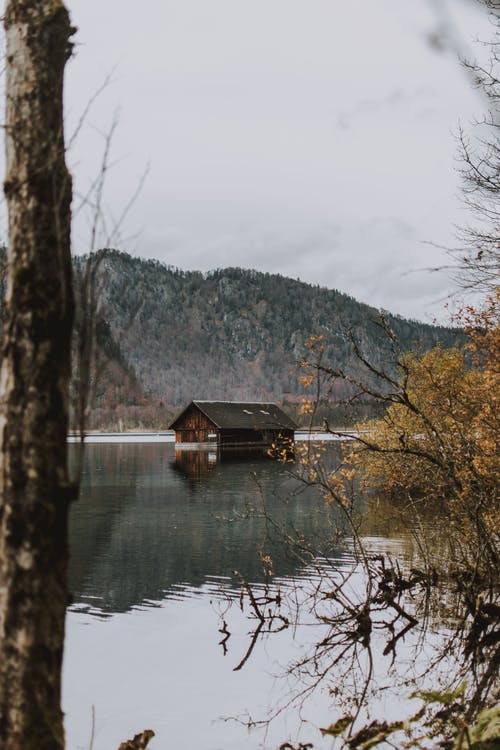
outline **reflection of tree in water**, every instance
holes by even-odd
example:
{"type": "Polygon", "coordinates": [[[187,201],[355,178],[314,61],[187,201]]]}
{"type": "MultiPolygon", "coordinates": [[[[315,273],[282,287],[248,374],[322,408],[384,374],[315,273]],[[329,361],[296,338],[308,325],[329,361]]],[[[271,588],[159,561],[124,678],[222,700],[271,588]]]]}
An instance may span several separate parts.
{"type": "MultiPolygon", "coordinates": [[[[70,529],[71,541],[70,586],[76,603],[86,603],[108,612],[122,611],[174,595],[183,587],[200,587],[206,583],[207,576],[229,577],[235,568],[249,581],[262,581],[262,564],[257,550],[268,536],[266,517],[252,512],[264,504],[289,532],[319,539],[328,523],[328,514],[322,507],[311,513],[311,493],[290,494],[292,487],[287,469],[277,462],[254,457],[218,462],[206,475],[196,469],[189,479],[173,468],[174,446],[166,444],[136,444],[88,445],[80,501],[72,508],[70,529]]],[[[293,575],[303,564],[281,547],[272,548],[276,573],[281,576],[293,575]]]]}
{"type": "MultiPolygon", "coordinates": [[[[462,721],[467,725],[492,693],[498,669],[498,610],[492,592],[485,591],[480,576],[472,581],[458,575],[448,552],[446,523],[436,508],[418,504],[418,514],[403,501],[373,498],[349,508],[351,529],[341,508],[326,505],[316,490],[291,480],[287,467],[273,461],[255,460],[220,462],[205,475],[188,479],[173,468],[174,447],[163,445],[89,446],[82,499],[72,510],[71,529],[72,549],[71,586],[79,603],[94,604],[103,612],[123,611],[171,596],[184,587],[203,587],[209,576],[222,577],[238,571],[230,583],[224,580],[224,590],[235,607],[237,586],[243,589],[243,606],[255,627],[244,650],[235,652],[230,636],[233,620],[229,609],[221,623],[221,636],[236,668],[244,669],[258,640],[284,628],[306,623],[309,645],[288,671],[300,688],[288,696],[287,706],[305,705],[318,689],[332,695],[332,712],[323,727],[334,735],[343,729],[348,747],[363,747],[386,734],[395,747],[403,747],[402,725],[392,724],[385,705],[372,725],[365,708],[370,700],[374,717],[381,695],[409,696],[418,686],[424,699],[406,712],[409,718],[418,714],[418,720],[407,725],[408,732],[429,719],[427,733],[441,729],[446,737],[462,721]]],[[[331,468],[342,458],[336,445],[331,445],[322,460],[331,468]]]]}
{"type": "MultiPolygon", "coordinates": [[[[464,575],[448,547],[449,523],[435,506],[411,503],[377,497],[371,499],[363,517],[353,514],[352,564],[333,568],[309,549],[310,563],[293,590],[279,591],[269,580],[266,586],[252,589],[253,602],[245,584],[242,589],[248,618],[256,623],[243,661],[248,661],[259,636],[280,631],[287,625],[305,625],[317,635],[308,639],[301,657],[289,664],[283,676],[294,683],[284,700],[266,717],[247,717],[248,726],[265,725],[284,710],[297,709],[306,717],[308,704],[319,690],[332,697],[331,722],[326,719],[322,734],[333,739],[337,746],[367,750],[380,744],[399,748],[430,747],[493,750],[498,749],[500,712],[486,708],[498,697],[498,672],[500,664],[500,608],[497,595],[485,577],[464,575]],[[399,710],[404,719],[393,720],[399,710]],[[388,519],[392,519],[392,528],[387,528],[388,519]],[[411,695],[417,702],[407,703],[411,695]]],[[[291,553],[304,556],[304,546],[292,545],[291,553]]],[[[226,613],[225,630],[231,633],[230,617],[226,613]]],[[[284,543],[290,545],[290,538],[283,534],[284,543]]]]}

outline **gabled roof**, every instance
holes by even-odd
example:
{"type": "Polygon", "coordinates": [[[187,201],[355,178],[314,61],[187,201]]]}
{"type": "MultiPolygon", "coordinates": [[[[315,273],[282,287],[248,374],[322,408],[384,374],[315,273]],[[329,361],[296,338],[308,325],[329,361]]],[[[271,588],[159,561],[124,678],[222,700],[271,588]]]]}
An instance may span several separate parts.
{"type": "Polygon", "coordinates": [[[289,417],[274,403],[220,401],[193,401],[181,413],[170,426],[172,430],[190,406],[194,405],[220,429],[267,429],[274,430],[285,429],[296,430],[298,425],[289,417]]]}

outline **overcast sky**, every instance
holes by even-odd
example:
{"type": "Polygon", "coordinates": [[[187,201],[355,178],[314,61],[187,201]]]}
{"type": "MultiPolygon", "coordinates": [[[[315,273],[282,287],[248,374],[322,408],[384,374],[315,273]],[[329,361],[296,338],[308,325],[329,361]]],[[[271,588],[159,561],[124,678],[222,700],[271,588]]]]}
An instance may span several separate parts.
{"type": "MultiPolygon", "coordinates": [[[[241,0],[68,0],[73,22],[78,27],[75,54],[68,68],[66,95],[68,131],[72,129],[90,97],[109,73],[112,80],[93,106],[69,157],[79,194],[85,192],[98,171],[105,134],[118,111],[119,123],[112,145],[113,168],[107,177],[105,202],[109,226],[129,200],[148,162],[151,168],[140,195],[122,227],[121,249],[188,269],[208,269],[230,265],[275,272],[345,291],[364,301],[406,315],[429,319],[438,313],[450,284],[445,277],[416,272],[420,268],[443,263],[443,254],[424,241],[454,245],[454,224],[462,222],[453,131],[481,112],[483,103],[458,63],[453,48],[473,49],[472,39],[485,31],[484,15],[474,0],[241,0]]],[[[88,215],[80,211],[75,219],[74,251],[85,252],[89,246],[88,215]]]]}

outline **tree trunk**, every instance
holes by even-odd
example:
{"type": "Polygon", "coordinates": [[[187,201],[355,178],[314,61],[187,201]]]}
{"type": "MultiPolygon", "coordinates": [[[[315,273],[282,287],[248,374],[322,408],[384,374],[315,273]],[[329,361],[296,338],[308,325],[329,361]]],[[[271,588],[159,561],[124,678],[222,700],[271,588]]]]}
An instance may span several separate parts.
{"type": "Polygon", "coordinates": [[[6,35],[6,143],[7,175],[4,185],[9,215],[9,247],[6,316],[0,384],[0,745],[3,750],[61,750],[64,746],[60,691],[65,611],[68,598],[66,582],[68,506],[72,493],[67,474],[68,387],[70,372],[70,339],[73,315],[70,246],[71,179],[65,165],[62,98],[64,66],[71,50],[69,39],[73,32],[67,11],[60,0],[8,0],[4,20],[6,35]]]}

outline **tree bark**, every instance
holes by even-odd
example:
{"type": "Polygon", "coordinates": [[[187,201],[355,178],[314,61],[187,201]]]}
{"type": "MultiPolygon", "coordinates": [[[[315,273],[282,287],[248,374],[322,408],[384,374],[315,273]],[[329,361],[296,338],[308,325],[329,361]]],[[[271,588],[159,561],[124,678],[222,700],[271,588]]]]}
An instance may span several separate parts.
{"type": "Polygon", "coordinates": [[[4,186],[9,215],[9,245],[6,308],[0,388],[0,747],[4,750],[62,750],[64,741],[60,694],[65,612],[68,600],[66,580],[68,507],[72,492],[67,473],[68,386],[70,374],[70,342],[73,314],[70,247],[71,178],[65,166],[62,99],[64,66],[72,48],[68,40],[73,32],[66,9],[60,0],[8,0],[4,18],[6,37],[6,143],[7,175],[4,186]]]}

